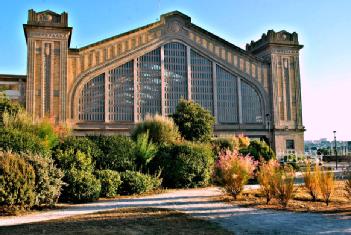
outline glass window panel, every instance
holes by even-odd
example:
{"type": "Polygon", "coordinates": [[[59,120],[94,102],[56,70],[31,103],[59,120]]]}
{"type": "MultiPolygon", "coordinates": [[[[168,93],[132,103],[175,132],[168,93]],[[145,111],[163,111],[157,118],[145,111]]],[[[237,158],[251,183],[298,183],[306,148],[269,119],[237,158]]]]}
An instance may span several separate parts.
{"type": "Polygon", "coordinates": [[[242,110],[243,122],[246,123],[261,123],[263,122],[262,117],[262,106],[260,98],[256,90],[250,85],[244,81],[242,81],[241,84],[242,104],[242,110]]]}
{"type": "Polygon", "coordinates": [[[217,65],[216,69],[217,99],[217,112],[218,112],[217,116],[218,123],[238,123],[238,106],[237,81],[237,77],[233,75],[219,66],[217,65]]]}
{"type": "Polygon", "coordinates": [[[114,69],[109,71],[109,81],[108,88],[109,102],[108,106],[109,110],[109,121],[134,121],[134,96],[133,67],[133,60],[127,63],[114,69]]]}
{"type": "Polygon", "coordinates": [[[138,118],[143,119],[147,113],[152,114],[161,113],[161,65],[160,48],[150,52],[138,58],[138,83],[140,95],[139,100],[140,98],[140,113],[141,117],[138,118]]]}
{"type": "Polygon", "coordinates": [[[175,43],[169,43],[164,45],[164,63],[165,95],[165,111],[166,115],[173,114],[178,103],[181,98],[187,99],[187,63],[186,46],[182,44],[173,42],[175,43]]]}
{"type": "Polygon", "coordinates": [[[191,50],[191,95],[192,100],[198,103],[203,107],[213,113],[213,87],[212,66],[212,62],[206,58],[191,50]]]}
{"type": "Polygon", "coordinates": [[[101,74],[87,82],[84,86],[79,99],[79,108],[78,119],[81,121],[104,121],[105,115],[104,109],[105,101],[105,94],[104,89],[105,83],[104,78],[105,74],[101,74]]]}

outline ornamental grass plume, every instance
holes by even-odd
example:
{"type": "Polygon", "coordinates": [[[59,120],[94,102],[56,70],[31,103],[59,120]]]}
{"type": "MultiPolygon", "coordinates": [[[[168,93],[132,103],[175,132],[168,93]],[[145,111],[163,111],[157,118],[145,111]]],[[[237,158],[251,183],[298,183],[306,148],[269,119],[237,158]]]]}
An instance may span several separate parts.
{"type": "Polygon", "coordinates": [[[316,201],[318,197],[318,193],[320,192],[320,188],[319,184],[320,178],[320,168],[317,163],[316,165],[315,163],[314,171],[311,170],[311,165],[310,161],[307,161],[306,164],[306,171],[303,173],[304,185],[308,192],[312,198],[312,201],[316,201]]]}
{"type": "Polygon", "coordinates": [[[266,204],[270,204],[269,203],[274,196],[275,194],[275,190],[274,179],[275,175],[279,169],[280,166],[278,161],[276,160],[270,160],[266,162],[263,162],[259,168],[258,175],[257,174],[258,181],[260,185],[260,190],[266,199],[266,204]]]}
{"type": "Polygon", "coordinates": [[[319,185],[322,197],[327,206],[328,206],[332,195],[334,191],[334,187],[335,183],[334,174],[332,171],[324,170],[322,170],[320,174],[320,176],[319,185]]]}
{"type": "Polygon", "coordinates": [[[294,196],[295,192],[294,183],[295,177],[295,173],[294,169],[290,166],[283,166],[285,167],[280,167],[274,175],[274,180],[275,192],[274,194],[277,199],[279,202],[283,207],[287,207],[288,203],[294,196]]]}
{"type": "Polygon", "coordinates": [[[253,175],[257,165],[257,161],[254,161],[252,157],[248,156],[244,156],[236,150],[233,151],[227,150],[220,153],[219,157],[216,163],[216,178],[219,183],[223,186],[227,193],[231,194],[237,200],[237,196],[242,192],[244,186],[253,175]]]}
{"type": "Polygon", "coordinates": [[[345,192],[345,197],[349,199],[351,202],[351,166],[349,166],[346,171],[345,173],[346,179],[346,180],[345,184],[344,189],[346,193],[345,192]]]}

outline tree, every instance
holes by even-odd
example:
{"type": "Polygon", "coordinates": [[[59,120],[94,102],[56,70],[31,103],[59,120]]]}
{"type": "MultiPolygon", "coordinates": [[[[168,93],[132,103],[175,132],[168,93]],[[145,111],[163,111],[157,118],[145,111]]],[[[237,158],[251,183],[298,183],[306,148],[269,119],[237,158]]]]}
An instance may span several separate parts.
{"type": "Polygon", "coordinates": [[[184,139],[192,141],[208,141],[211,139],[213,132],[213,127],[215,120],[211,113],[207,110],[202,107],[198,104],[192,101],[182,100],[181,99],[179,103],[176,108],[176,112],[172,116],[176,124],[179,128],[179,130],[184,139]]]}
{"type": "Polygon", "coordinates": [[[265,161],[267,161],[271,159],[275,159],[275,155],[271,148],[267,145],[267,143],[263,141],[253,140],[253,142],[252,140],[247,148],[240,149],[240,152],[245,155],[249,154],[249,155],[254,157],[255,160],[261,160],[262,157],[265,161]]]}

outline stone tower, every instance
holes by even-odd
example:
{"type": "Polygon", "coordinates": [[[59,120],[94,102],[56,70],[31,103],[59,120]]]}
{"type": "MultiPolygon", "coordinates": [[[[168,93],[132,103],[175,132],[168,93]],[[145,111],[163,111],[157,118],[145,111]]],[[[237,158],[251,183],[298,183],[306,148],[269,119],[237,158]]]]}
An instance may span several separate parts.
{"type": "Polygon", "coordinates": [[[285,31],[276,32],[269,30],[267,34],[263,34],[261,38],[257,42],[252,42],[246,46],[247,51],[254,55],[262,58],[268,62],[271,66],[270,73],[270,82],[269,87],[272,112],[271,123],[272,138],[274,138],[275,148],[277,155],[285,155],[290,153],[303,154],[304,144],[304,127],[302,123],[301,88],[299,61],[299,50],[304,47],[298,43],[298,33],[289,33],[285,31]]]}
{"type": "Polygon", "coordinates": [[[24,29],[27,45],[27,62],[26,107],[27,111],[32,114],[34,118],[41,118],[46,117],[54,119],[57,122],[64,122],[66,118],[67,76],[67,56],[70,40],[72,28],[68,26],[68,17],[67,13],[58,14],[51,11],[36,12],[33,10],[29,10],[27,24],[24,24],[24,29]]]}

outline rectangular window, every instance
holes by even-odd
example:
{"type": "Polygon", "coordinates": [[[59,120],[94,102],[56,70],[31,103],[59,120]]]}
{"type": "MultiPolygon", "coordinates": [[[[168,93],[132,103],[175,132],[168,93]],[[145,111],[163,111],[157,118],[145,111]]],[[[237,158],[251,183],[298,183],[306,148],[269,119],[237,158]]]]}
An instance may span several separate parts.
{"type": "Polygon", "coordinates": [[[289,150],[294,150],[295,149],[294,140],[286,140],[286,149],[289,150]]]}

